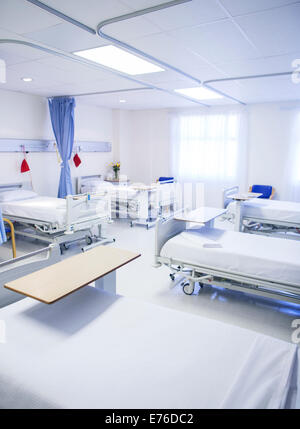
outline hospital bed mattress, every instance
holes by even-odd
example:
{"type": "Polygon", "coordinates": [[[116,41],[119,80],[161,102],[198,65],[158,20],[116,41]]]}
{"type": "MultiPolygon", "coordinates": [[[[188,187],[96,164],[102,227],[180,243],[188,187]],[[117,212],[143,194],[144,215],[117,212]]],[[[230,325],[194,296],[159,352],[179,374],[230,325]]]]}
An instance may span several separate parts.
{"type": "MultiPolygon", "coordinates": [[[[262,199],[255,199],[243,202],[242,207],[243,207],[242,212],[244,216],[266,220],[270,220],[284,222],[288,222],[298,224],[300,224],[300,203],[293,202],[272,200],[262,199]]],[[[236,202],[231,202],[228,207],[229,212],[235,212],[236,202]]]]}
{"type": "MultiPolygon", "coordinates": [[[[63,228],[66,224],[66,200],[61,198],[47,197],[37,197],[35,198],[6,202],[2,202],[0,206],[1,206],[3,214],[9,217],[17,217],[31,220],[32,219],[57,225],[63,228]]],[[[106,202],[99,200],[96,207],[98,213],[104,212],[106,202]]],[[[81,216],[88,216],[94,213],[95,207],[90,210],[82,210],[81,216]]]]}
{"type": "Polygon", "coordinates": [[[291,394],[296,368],[296,346],[264,335],[197,316],[168,309],[128,298],[112,296],[91,287],[86,287],[58,302],[48,306],[27,298],[0,310],[0,320],[4,321],[6,328],[6,344],[0,344],[0,408],[101,408],[110,409],[143,408],[147,409],[174,408],[188,409],[199,408],[281,408],[295,403],[296,396],[291,394]]]}
{"type": "Polygon", "coordinates": [[[268,237],[210,228],[200,228],[187,230],[167,241],[161,251],[161,256],[198,266],[204,266],[249,276],[255,276],[261,279],[277,281],[299,285],[300,292],[300,243],[292,240],[283,240],[279,238],[268,237]]]}
{"type": "Polygon", "coordinates": [[[49,197],[37,197],[23,200],[19,200],[1,203],[1,207],[4,214],[8,216],[17,217],[40,220],[47,222],[56,223],[59,225],[64,225],[66,218],[66,201],[65,199],[49,197]]]}

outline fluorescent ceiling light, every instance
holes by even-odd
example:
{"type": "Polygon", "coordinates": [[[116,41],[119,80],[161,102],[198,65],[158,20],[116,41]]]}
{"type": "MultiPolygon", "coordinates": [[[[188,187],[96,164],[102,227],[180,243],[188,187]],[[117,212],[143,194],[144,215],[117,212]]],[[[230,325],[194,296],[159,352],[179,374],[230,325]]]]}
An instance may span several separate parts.
{"type": "Polygon", "coordinates": [[[223,98],[221,95],[204,87],[192,87],[194,88],[176,89],[175,88],[175,92],[177,92],[192,98],[199,100],[203,100],[218,99],[223,98]]]}
{"type": "Polygon", "coordinates": [[[122,72],[131,75],[136,75],[149,73],[160,72],[165,70],[145,60],[126,51],[111,45],[107,45],[109,46],[105,46],[86,50],[74,52],[74,54],[89,60],[122,72]]]}
{"type": "Polygon", "coordinates": [[[122,99],[120,99],[119,102],[122,103],[126,103],[126,100],[122,99]]]}
{"type": "Polygon", "coordinates": [[[34,80],[32,78],[28,77],[24,77],[21,79],[25,82],[31,82],[34,80]]]}

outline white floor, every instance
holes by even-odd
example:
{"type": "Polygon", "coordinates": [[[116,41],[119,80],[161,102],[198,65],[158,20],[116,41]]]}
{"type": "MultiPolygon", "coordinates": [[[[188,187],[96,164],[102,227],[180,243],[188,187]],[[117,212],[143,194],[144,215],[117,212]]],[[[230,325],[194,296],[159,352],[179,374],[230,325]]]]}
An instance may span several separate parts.
{"type": "MultiPolygon", "coordinates": [[[[169,276],[169,270],[165,267],[153,268],[154,242],[154,228],[149,230],[141,226],[130,227],[128,223],[123,221],[117,221],[108,226],[108,234],[115,237],[116,241],[113,245],[125,249],[137,251],[143,254],[140,258],[118,270],[117,275],[117,291],[119,295],[129,296],[138,300],[145,300],[163,306],[199,315],[242,327],[291,342],[292,330],[291,324],[294,319],[300,319],[300,305],[286,303],[264,298],[260,298],[253,295],[206,286],[198,294],[196,290],[194,295],[188,296],[183,293],[180,283],[172,282],[169,276]]],[[[17,240],[17,248],[20,255],[45,246],[40,243],[30,243],[23,240],[17,240]]],[[[9,259],[11,254],[10,243],[5,243],[0,249],[0,260],[9,259]]],[[[64,254],[65,258],[81,250],[79,246],[73,246],[64,254]]],[[[226,228],[230,226],[223,222],[215,226],[226,228]]]]}

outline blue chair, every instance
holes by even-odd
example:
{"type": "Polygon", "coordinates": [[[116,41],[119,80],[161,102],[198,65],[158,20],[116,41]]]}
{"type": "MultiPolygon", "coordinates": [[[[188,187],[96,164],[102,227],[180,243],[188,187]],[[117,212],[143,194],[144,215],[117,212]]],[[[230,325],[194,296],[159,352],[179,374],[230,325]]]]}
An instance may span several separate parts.
{"type": "Polygon", "coordinates": [[[163,177],[159,177],[158,182],[161,182],[174,183],[174,177],[167,177],[161,176],[163,177]]]}
{"type": "Polygon", "coordinates": [[[258,198],[267,199],[273,199],[275,192],[275,188],[269,185],[253,185],[249,187],[249,192],[257,193],[261,193],[262,195],[258,198]]]}

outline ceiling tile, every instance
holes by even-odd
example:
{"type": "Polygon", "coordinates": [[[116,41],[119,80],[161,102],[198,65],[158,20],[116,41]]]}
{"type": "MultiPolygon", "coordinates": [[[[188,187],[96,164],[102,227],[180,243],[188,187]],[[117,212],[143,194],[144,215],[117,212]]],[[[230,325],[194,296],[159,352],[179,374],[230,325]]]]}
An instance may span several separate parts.
{"type": "Polygon", "coordinates": [[[158,0],[119,0],[120,2],[128,7],[133,10],[139,10],[151,7],[162,4],[163,3],[168,1],[164,0],[166,1],[158,0]]]}
{"type": "Polygon", "coordinates": [[[24,45],[19,44],[5,43],[0,43],[0,58],[2,54],[2,56],[8,59],[8,63],[13,64],[20,62],[24,62],[17,59],[25,59],[25,61],[29,61],[49,57],[49,54],[44,52],[41,50],[24,45]]]}
{"type": "Polygon", "coordinates": [[[159,27],[143,17],[136,17],[125,21],[121,21],[107,26],[103,28],[103,32],[117,39],[122,40],[129,40],[160,32],[161,31],[159,27]]]}
{"type": "Polygon", "coordinates": [[[132,10],[123,3],[117,0],[54,0],[45,1],[48,5],[93,28],[96,29],[97,24],[104,20],[130,12],[132,10]]]}
{"type": "MultiPolygon", "coordinates": [[[[169,35],[161,33],[132,41],[133,46],[144,51],[145,52],[185,72],[190,74],[200,80],[204,80],[207,75],[217,77],[221,75],[216,68],[212,66],[202,59],[199,55],[188,50],[183,42],[169,35]]],[[[163,74],[160,74],[163,80],[163,74]]]]}
{"type": "Polygon", "coordinates": [[[198,26],[198,27],[179,29],[173,32],[168,33],[181,42],[189,49],[200,55],[209,61],[214,63],[233,60],[249,58],[254,58],[257,56],[257,52],[241,34],[241,33],[233,23],[229,20],[225,20],[216,23],[198,26]]]}
{"type": "Polygon", "coordinates": [[[63,22],[58,17],[54,16],[24,0],[0,0],[0,27],[4,28],[15,33],[20,34],[31,31],[36,31],[63,22]]]}
{"type": "Polygon", "coordinates": [[[55,56],[51,56],[44,59],[38,60],[38,62],[47,66],[51,68],[53,67],[68,73],[69,79],[74,81],[79,80],[98,80],[107,79],[111,78],[111,72],[106,72],[100,69],[100,67],[98,71],[96,68],[83,65],[74,61],[55,56]]]}
{"type": "MultiPolygon", "coordinates": [[[[37,62],[24,62],[24,63],[13,65],[7,67],[7,80],[9,84],[13,80],[20,81],[24,77],[29,77],[33,78],[33,84],[38,86],[61,83],[63,84],[68,83],[69,78],[70,80],[69,74],[58,69],[51,67],[51,68],[37,62]]],[[[24,83],[23,81],[23,85],[30,88],[30,83],[24,83]]]]}
{"type": "Polygon", "coordinates": [[[247,103],[262,102],[270,102],[294,100],[300,100],[300,84],[294,84],[290,76],[284,76],[282,77],[277,77],[246,80],[238,82],[226,82],[213,84],[214,87],[222,91],[227,92],[231,95],[246,101],[247,103]]]}
{"type": "Polygon", "coordinates": [[[54,48],[70,52],[102,46],[107,43],[99,38],[97,35],[93,35],[71,24],[67,23],[63,23],[37,31],[33,32],[25,33],[24,36],[38,43],[44,44],[54,48]]]}
{"type": "Polygon", "coordinates": [[[248,60],[240,61],[227,62],[218,64],[218,66],[226,72],[230,76],[238,76],[260,74],[277,73],[291,71],[292,69],[292,63],[295,58],[300,58],[300,50],[298,53],[279,56],[273,56],[248,60]]]}
{"type": "Polygon", "coordinates": [[[193,1],[152,13],[147,16],[150,21],[158,25],[162,30],[166,31],[189,26],[195,26],[204,23],[226,18],[226,14],[215,0],[193,0],[193,1]]]}
{"type": "Polygon", "coordinates": [[[242,15],[264,10],[270,9],[283,6],[290,4],[295,3],[295,0],[221,0],[221,2],[229,12],[233,16],[242,15]]]}
{"type": "Polygon", "coordinates": [[[288,53],[295,51],[299,51],[300,29],[300,3],[279,9],[275,9],[255,14],[236,18],[237,22],[263,54],[268,55],[278,55],[288,53]]]}

